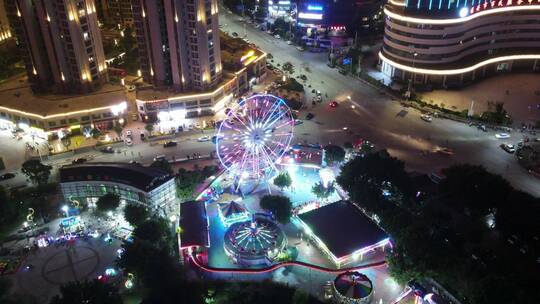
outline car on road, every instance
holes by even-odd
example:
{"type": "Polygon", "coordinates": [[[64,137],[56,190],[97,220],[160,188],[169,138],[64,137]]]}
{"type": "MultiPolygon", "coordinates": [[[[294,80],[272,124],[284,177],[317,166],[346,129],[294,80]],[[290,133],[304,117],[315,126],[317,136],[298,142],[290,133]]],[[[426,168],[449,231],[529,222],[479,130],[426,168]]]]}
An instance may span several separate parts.
{"type": "Polygon", "coordinates": [[[74,160],[73,159],[72,164],[81,164],[87,162],[87,159],[85,158],[78,158],[74,160]]]}
{"type": "Polygon", "coordinates": [[[113,148],[114,147],[108,146],[105,147],[99,150],[102,152],[105,153],[113,153],[115,152],[113,148]]]}
{"type": "Polygon", "coordinates": [[[297,49],[297,50],[301,52],[305,51],[305,49],[303,47],[299,46],[295,48],[297,49]]]}
{"type": "Polygon", "coordinates": [[[281,38],[279,34],[277,34],[273,36],[275,37],[273,38],[280,39],[281,38]]]}
{"type": "Polygon", "coordinates": [[[337,105],[339,105],[337,101],[333,101],[329,103],[329,105],[331,108],[335,108],[339,106],[337,105]]]}
{"type": "Polygon", "coordinates": [[[136,90],[137,87],[134,85],[127,85],[126,88],[128,92],[132,92],[136,90]]]}
{"type": "Polygon", "coordinates": [[[515,146],[511,144],[506,144],[504,143],[499,146],[504,150],[509,153],[514,153],[515,151],[515,146]]]}
{"type": "Polygon", "coordinates": [[[127,130],[126,133],[126,137],[131,138],[132,138],[132,131],[131,130],[127,130]]]}
{"type": "Polygon", "coordinates": [[[286,45],[292,45],[292,41],[288,40],[286,43],[288,44],[286,45]]]}
{"type": "Polygon", "coordinates": [[[125,140],[125,144],[128,146],[132,146],[133,144],[133,142],[131,138],[126,138],[125,140]]]}
{"type": "Polygon", "coordinates": [[[13,173],[6,173],[2,175],[0,175],[0,180],[6,180],[11,179],[15,177],[15,174],[13,173]]]}
{"type": "Polygon", "coordinates": [[[211,140],[213,144],[215,144],[224,137],[224,136],[220,134],[221,135],[216,135],[212,136],[211,140]]]}
{"type": "Polygon", "coordinates": [[[166,142],[163,146],[164,148],[173,147],[177,146],[177,142],[173,141],[170,141],[166,142]]]}
{"type": "Polygon", "coordinates": [[[234,37],[238,37],[239,36],[237,32],[233,32],[230,34],[234,37]]]}
{"type": "Polygon", "coordinates": [[[163,160],[167,158],[166,157],[165,155],[159,155],[155,157],[154,157],[153,161],[163,160]]]}
{"type": "Polygon", "coordinates": [[[297,119],[295,119],[294,122],[295,127],[296,126],[304,123],[302,122],[304,121],[297,119]]]}
{"type": "Polygon", "coordinates": [[[307,76],[305,74],[301,74],[299,77],[300,79],[306,81],[307,80],[307,76]]]}
{"type": "Polygon", "coordinates": [[[308,113],[306,116],[306,120],[310,120],[314,118],[315,115],[312,113],[308,113]]]}
{"type": "Polygon", "coordinates": [[[211,140],[212,139],[208,136],[204,136],[200,137],[196,140],[199,142],[206,142],[211,140]]]}
{"type": "Polygon", "coordinates": [[[499,133],[495,134],[495,137],[498,139],[505,139],[510,138],[510,135],[507,133],[499,133]]]}
{"type": "Polygon", "coordinates": [[[423,114],[419,117],[423,120],[427,122],[432,122],[432,120],[433,120],[431,116],[427,114],[423,114]]]}
{"type": "Polygon", "coordinates": [[[435,149],[435,151],[436,153],[450,156],[454,154],[454,151],[451,149],[444,147],[439,147],[435,149]]]}

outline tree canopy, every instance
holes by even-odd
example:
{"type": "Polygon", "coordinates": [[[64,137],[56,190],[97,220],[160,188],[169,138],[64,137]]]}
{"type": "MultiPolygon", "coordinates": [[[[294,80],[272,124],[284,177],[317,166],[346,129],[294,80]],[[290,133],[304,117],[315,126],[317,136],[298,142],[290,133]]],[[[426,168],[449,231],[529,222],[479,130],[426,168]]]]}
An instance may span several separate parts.
{"type": "Polygon", "coordinates": [[[100,197],[96,203],[97,207],[98,210],[103,212],[108,211],[112,211],[119,207],[120,201],[120,197],[117,195],[113,193],[108,193],[100,197]]]}
{"type": "Polygon", "coordinates": [[[278,222],[285,224],[289,222],[292,214],[292,204],[289,198],[284,196],[274,195],[266,195],[261,198],[260,203],[260,207],[271,212],[275,217],[278,222]]]}
{"type": "Polygon", "coordinates": [[[159,158],[161,159],[156,159],[156,160],[152,162],[150,166],[156,168],[160,169],[170,174],[173,172],[172,167],[168,160],[163,158],[159,158]]]}
{"type": "Polygon", "coordinates": [[[183,168],[179,168],[176,180],[177,184],[177,192],[179,197],[185,200],[192,199],[195,193],[196,187],[200,184],[206,179],[212,175],[217,172],[218,168],[215,166],[206,166],[201,169],[197,167],[191,171],[183,168]]]}
{"type": "Polygon", "coordinates": [[[127,222],[129,222],[133,227],[137,227],[147,219],[149,215],[149,212],[145,206],[133,204],[127,204],[125,207],[124,212],[124,216],[127,222]]]}
{"type": "Polygon", "coordinates": [[[273,183],[282,190],[284,190],[282,189],[288,187],[292,184],[292,180],[288,172],[286,171],[280,173],[274,178],[273,183]]]}
{"type": "Polygon", "coordinates": [[[319,198],[324,200],[331,196],[334,191],[335,191],[335,187],[333,182],[328,184],[325,188],[325,185],[321,182],[319,182],[312,186],[312,192],[319,198]]]}
{"type": "Polygon", "coordinates": [[[324,147],[324,159],[328,166],[329,165],[333,165],[335,164],[343,161],[345,157],[345,150],[341,147],[337,145],[328,145],[324,147]]]}
{"type": "Polygon", "coordinates": [[[26,160],[22,165],[21,170],[33,184],[38,185],[43,185],[47,183],[49,179],[51,172],[52,168],[51,166],[42,164],[39,160],[26,160]]]}
{"type": "Polygon", "coordinates": [[[122,304],[123,302],[121,297],[118,292],[118,289],[107,283],[104,283],[96,279],[93,280],[80,282],[76,281],[67,284],[60,287],[60,294],[52,298],[49,304],[70,304],[77,303],[100,304],[122,304]]]}

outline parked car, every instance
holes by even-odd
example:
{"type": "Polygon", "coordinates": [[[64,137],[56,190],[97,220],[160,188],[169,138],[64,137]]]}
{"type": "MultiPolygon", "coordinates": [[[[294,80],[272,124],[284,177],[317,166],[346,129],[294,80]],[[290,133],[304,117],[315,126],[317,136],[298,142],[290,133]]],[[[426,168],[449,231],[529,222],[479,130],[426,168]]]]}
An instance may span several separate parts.
{"type": "Polygon", "coordinates": [[[339,105],[337,101],[333,101],[329,103],[329,105],[331,108],[335,108],[339,106],[337,105],[339,105]]]}
{"type": "Polygon", "coordinates": [[[289,40],[285,43],[287,43],[287,45],[291,45],[292,43],[293,42],[289,40]]]}
{"type": "Polygon", "coordinates": [[[126,137],[132,138],[132,131],[131,130],[127,130],[126,133],[126,137]]]}
{"type": "Polygon", "coordinates": [[[127,85],[126,88],[128,92],[132,92],[136,90],[136,86],[134,85],[127,85]]]}
{"type": "Polygon", "coordinates": [[[130,138],[126,138],[125,140],[125,144],[128,146],[132,146],[133,144],[132,139],[130,138]]]}
{"type": "Polygon", "coordinates": [[[204,136],[200,137],[196,140],[199,142],[206,142],[211,140],[212,139],[208,136],[204,136]]]}
{"type": "Polygon", "coordinates": [[[167,158],[166,157],[165,155],[159,155],[155,157],[154,157],[153,161],[163,160],[167,158]]]}
{"type": "Polygon", "coordinates": [[[303,47],[299,46],[295,48],[297,49],[297,50],[301,52],[305,51],[305,49],[303,47]]]}
{"type": "Polygon", "coordinates": [[[166,142],[163,146],[164,148],[173,147],[177,146],[177,142],[173,141],[170,141],[166,142]]]}
{"type": "Polygon", "coordinates": [[[423,114],[419,117],[423,120],[427,122],[432,122],[432,117],[430,115],[426,114],[423,114]]]}
{"type": "Polygon", "coordinates": [[[277,34],[273,36],[275,37],[273,38],[280,39],[281,38],[279,34],[277,34]]]}
{"type": "Polygon", "coordinates": [[[6,173],[2,175],[0,175],[0,180],[6,180],[11,179],[15,177],[15,174],[13,173],[6,173]]]}
{"type": "Polygon", "coordinates": [[[509,153],[514,153],[515,151],[515,146],[511,144],[506,144],[504,143],[499,146],[504,150],[509,153]]]}
{"type": "Polygon", "coordinates": [[[295,119],[294,124],[296,126],[304,123],[303,122],[303,121],[298,119],[295,119]]]}
{"type": "Polygon", "coordinates": [[[498,139],[505,139],[510,138],[510,135],[507,133],[499,133],[495,134],[495,137],[498,139]]]}
{"type": "Polygon", "coordinates": [[[230,34],[234,37],[238,37],[239,36],[237,32],[233,32],[230,34]]]}
{"type": "Polygon", "coordinates": [[[306,116],[306,120],[312,120],[310,119],[314,118],[315,115],[312,113],[308,113],[306,116]]]}
{"type": "Polygon", "coordinates": [[[78,158],[74,160],[73,159],[72,164],[81,164],[86,162],[88,160],[85,158],[78,158]]]}
{"type": "Polygon", "coordinates": [[[110,146],[105,146],[107,147],[102,147],[104,148],[100,149],[101,152],[106,153],[114,153],[114,149],[110,146]]]}
{"type": "Polygon", "coordinates": [[[440,147],[436,149],[435,152],[441,154],[450,156],[454,154],[453,150],[445,147],[440,147]]]}

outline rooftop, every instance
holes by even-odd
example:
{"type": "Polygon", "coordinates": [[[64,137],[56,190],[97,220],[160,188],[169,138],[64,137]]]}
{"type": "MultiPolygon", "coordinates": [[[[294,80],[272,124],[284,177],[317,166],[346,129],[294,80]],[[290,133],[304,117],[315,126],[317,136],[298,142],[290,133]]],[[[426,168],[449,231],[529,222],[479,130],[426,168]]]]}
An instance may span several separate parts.
{"type": "Polygon", "coordinates": [[[326,246],[337,259],[341,258],[351,254],[358,250],[378,243],[387,238],[387,234],[375,223],[350,202],[346,201],[339,201],[299,215],[298,216],[326,246]]]}
{"type": "Polygon", "coordinates": [[[4,107],[9,109],[38,115],[44,118],[48,116],[68,113],[70,112],[83,111],[98,108],[111,107],[127,100],[123,89],[120,85],[105,84],[100,90],[82,95],[73,94],[69,95],[43,94],[33,94],[26,76],[22,76],[10,80],[0,84],[0,110],[4,107]]]}
{"type": "Polygon", "coordinates": [[[175,177],[160,169],[152,167],[147,167],[137,164],[122,163],[90,162],[87,163],[63,166],[59,169],[61,183],[87,181],[102,181],[120,183],[134,187],[146,192],[149,192],[175,177]]]}
{"type": "Polygon", "coordinates": [[[207,215],[204,202],[198,201],[189,201],[180,204],[180,214],[179,227],[182,229],[179,235],[180,243],[180,247],[183,248],[193,246],[200,246],[209,247],[209,235],[207,215]]]}

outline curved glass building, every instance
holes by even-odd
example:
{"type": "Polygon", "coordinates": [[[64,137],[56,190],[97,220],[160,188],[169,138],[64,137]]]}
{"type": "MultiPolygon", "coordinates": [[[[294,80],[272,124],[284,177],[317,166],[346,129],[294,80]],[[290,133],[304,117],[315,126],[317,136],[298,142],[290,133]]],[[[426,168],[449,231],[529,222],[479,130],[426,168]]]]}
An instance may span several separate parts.
{"type": "Polygon", "coordinates": [[[540,68],[540,0],[499,0],[493,1],[475,0],[390,0],[385,7],[385,28],[383,45],[379,55],[383,72],[398,82],[431,85],[438,87],[451,87],[465,85],[486,76],[509,71],[538,72],[540,68]]]}

